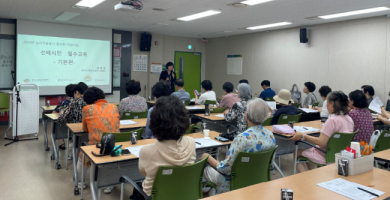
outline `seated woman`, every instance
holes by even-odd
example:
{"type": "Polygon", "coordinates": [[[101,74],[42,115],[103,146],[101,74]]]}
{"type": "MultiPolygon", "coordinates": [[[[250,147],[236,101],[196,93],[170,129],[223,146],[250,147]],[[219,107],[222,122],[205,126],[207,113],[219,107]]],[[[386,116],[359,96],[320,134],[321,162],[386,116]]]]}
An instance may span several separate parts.
{"type": "Polygon", "coordinates": [[[279,91],[278,95],[277,95],[273,97],[276,102],[281,106],[278,110],[275,111],[271,124],[277,124],[279,119],[282,114],[291,115],[296,115],[300,113],[298,109],[293,105],[290,103],[294,101],[291,99],[291,95],[290,91],[286,90],[287,89],[283,89],[279,91]]]}
{"type": "Polygon", "coordinates": [[[303,84],[305,86],[303,90],[304,93],[307,94],[306,98],[305,98],[303,103],[302,106],[304,108],[309,108],[313,103],[317,103],[318,101],[314,93],[314,92],[316,88],[315,84],[311,82],[307,82],[303,84]]]}
{"type": "Polygon", "coordinates": [[[74,93],[74,87],[77,85],[75,84],[70,84],[65,87],[65,93],[66,93],[68,97],[67,97],[63,100],[60,101],[54,110],[53,113],[59,113],[63,110],[68,107],[69,104],[73,101],[74,93]]]}
{"type": "Polygon", "coordinates": [[[329,113],[327,109],[327,99],[326,101],[327,95],[331,92],[332,92],[331,88],[328,86],[323,86],[319,89],[320,97],[324,100],[322,108],[320,107],[313,107],[313,109],[318,110],[320,113],[321,118],[330,118],[329,113]]]}
{"type": "MultiPolygon", "coordinates": [[[[342,91],[336,91],[329,94],[327,98],[327,107],[330,114],[335,114],[326,121],[322,129],[319,137],[310,136],[300,132],[296,132],[294,136],[290,140],[299,141],[297,140],[307,141],[310,143],[314,144],[318,147],[325,150],[328,143],[329,139],[335,132],[346,133],[352,133],[354,129],[354,122],[348,114],[349,110],[348,105],[348,98],[342,91]]],[[[313,147],[308,149],[299,149],[297,157],[303,156],[319,164],[326,165],[325,157],[324,153],[318,150],[313,147]]],[[[297,163],[297,169],[298,173],[306,171],[305,164],[307,163],[297,163]]],[[[314,169],[316,166],[312,163],[308,164],[308,170],[314,169]]]]}
{"type": "Polygon", "coordinates": [[[233,105],[232,109],[228,110],[225,110],[224,114],[225,118],[226,121],[230,122],[234,120],[236,120],[238,129],[232,133],[235,138],[239,133],[240,133],[246,130],[247,125],[247,121],[245,119],[245,109],[247,105],[247,100],[248,102],[250,98],[251,100],[252,91],[251,93],[251,88],[248,84],[244,83],[240,83],[237,88],[238,90],[238,96],[241,100],[233,105]]]}
{"type": "Polygon", "coordinates": [[[194,90],[195,98],[195,104],[198,105],[204,105],[206,100],[215,101],[216,101],[216,95],[214,91],[212,91],[212,82],[208,80],[205,80],[201,82],[201,85],[204,92],[199,94],[200,96],[197,95],[195,91],[194,90]]]}
{"type": "MultiPolygon", "coordinates": [[[[158,98],[151,114],[150,128],[157,141],[152,144],[146,145],[139,151],[139,172],[146,177],[142,184],[142,187],[145,193],[150,196],[156,172],[160,166],[179,166],[193,164],[196,158],[195,145],[195,140],[191,137],[183,136],[189,127],[189,115],[183,103],[176,96],[163,96],[158,98]]],[[[134,190],[132,199],[134,200],[135,196],[138,196],[136,190],[134,190]]]]}
{"type": "MultiPolygon", "coordinates": [[[[230,181],[227,181],[222,174],[229,175],[231,174],[232,167],[236,157],[241,152],[259,152],[270,150],[276,146],[275,139],[273,134],[270,130],[263,128],[261,124],[268,118],[269,111],[268,106],[262,99],[258,98],[248,102],[247,108],[245,114],[245,119],[247,122],[249,128],[245,131],[237,136],[232,143],[227,154],[226,159],[220,162],[215,159],[211,156],[208,157],[208,162],[210,166],[207,166],[204,171],[204,178],[208,181],[213,182],[217,187],[217,192],[218,194],[230,191],[230,181]]],[[[200,159],[203,159],[210,154],[204,153],[200,159]]]]}
{"type": "MultiPolygon", "coordinates": [[[[104,92],[100,89],[96,87],[91,87],[85,91],[84,95],[84,99],[87,105],[83,108],[82,113],[83,117],[82,121],[83,127],[84,132],[88,132],[89,145],[95,145],[100,142],[102,136],[104,132],[109,132],[116,133],[120,132],[119,127],[119,114],[117,106],[110,104],[105,100],[105,96],[104,92]]],[[[86,158],[84,164],[82,162],[80,153],[78,164],[77,162],[77,168],[80,178],[81,176],[81,169],[85,172],[91,165],[90,161],[86,158]]],[[[105,193],[110,193],[113,187],[109,187],[104,190],[105,193]]],[[[81,183],[79,183],[79,187],[81,188],[81,183]]],[[[83,187],[85,188],[85,183],[83,187]]]]}
{"type": "Polygon", "coordinates": [[[367,99],[364,93],[360,90],[355,90],[349,94],[349,106],[351,110],[350,109],[349,115],[352,119],[354,122],[355,127],[354,130],[355,132],[358,128],[359,130],[354,137],[354,141],[364,141],[368,143],[370,142],[371,136],[374,131],[373,121],[372,120],[372,116],[370,112],[367,108],[368,106],[367,99]]]}
{"type": "Polygon", "coordinates": [[[141,90],[140,83],[139,81],[131,80],[126,84],[126,90],[129,96],[125,98],[122,99],[119,105],[119,111],[121,119],[123,117],[122,116],[125,111],[128,112],[142,112],[147,111],[147,104],[145,98],[142,97],[138,95],[141,90]]]}
{"type": "Polygon", "coordinates": [[[226,110],[228,110],[232,108],[235,103],[240,101],[240,99],[237,94],[235,94],[233,93],[234,85],[230,82],[225,82],[223,86],[224,95],[219,105],[217,102],[219,108],[220,107],[226,107],[226,110]]]}
{"type": "Polygon", "coordinates": [[[378,115],[378,120],[382,121],[385,125],[390,125],[390,112],[386,111],[384,107],[382,107],[381,109],[381,113],[382,114],[378,115]]]}

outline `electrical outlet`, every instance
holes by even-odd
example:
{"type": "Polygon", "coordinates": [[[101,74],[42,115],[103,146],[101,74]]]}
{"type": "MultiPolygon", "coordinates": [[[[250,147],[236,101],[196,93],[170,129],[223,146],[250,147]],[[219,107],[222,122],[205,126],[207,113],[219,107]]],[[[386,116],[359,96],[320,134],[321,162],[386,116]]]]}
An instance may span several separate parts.
{"type": "Polygon", "coordinates": [[[1,112],[0,114],[1,116],[5,116],[5,112],[1,112]]]}

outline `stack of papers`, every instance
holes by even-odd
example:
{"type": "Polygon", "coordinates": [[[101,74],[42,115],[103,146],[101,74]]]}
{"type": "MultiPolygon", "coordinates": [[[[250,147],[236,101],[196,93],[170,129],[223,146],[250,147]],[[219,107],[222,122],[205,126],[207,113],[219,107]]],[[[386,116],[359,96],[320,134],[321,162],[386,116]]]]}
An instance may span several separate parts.
{"type": "Polygon", "coordinates": [[[224,115],[222,114],[217,114],[219,115],[215,115],[213,116],[224,118],[224,115]]]}
{"type": "Polygon", "coordinates": [[[189,110],[202,109],[201,107],[195,106],[187,106],[186,108],[189,110]]]}
{"type": "Polygon", "coordinates": [[[300,108],[300,110],[304,111],[306,113],[316,113],[319,111],[317,110],[305,108],[300,108]]]}
{"type": "Polygon", "coordinates": [[[317,184],[319,186],[344,196],[351,199],[358,200],[370,200],[376,198],[378,197],[369,193],[372,193],[380,196],[384,194],[384,192],[367,187],[353,182],[347,181],[341,178],[340,178],[329,181],[317,184]],[[362,191],[365,190],[367,191],[362,191]]]}
{"type": "Polygon", "coordinates": [[[131,125],[136,124],[138,123],[131,120],[121,120],[120,123],[122,125],[131,125]]]}
{"type": "Polygon", "coordinates": [[[369,109],[377,113],[381,114],[381,107],[384,105],[379,98],[380,97],[375,97],[371,102],[369,106],[369,109]]]}
{"type": "Polygon", "coordinates": [[[127,149],[132,153],[130,154],[136,155],[134,156],[139,157],[139,153],[142,147],[146,145],[140,145],[142,146],[129,147],[125,149],[127,149]]]}
{"type": "Polygon", "coordinates": [[[195,102],[195,98],[193,98],[189,101],[194,102],[195,102]]]}
{"type": "Polygon", "coordinates": [[[294,128],[293,128],[295,131],[304,133],[311,132],[317,132],[321,129],[318,129],[311,127],[298,126],[294,126],[294,128]]]}
{"type": "Polygon", "coordinates": [[[198,139],[195,139],[196,148],[201,148],[213,146],[218,146],[223,144],[221,143],[211,139],[200,138],[196,138],[198,139]]]}

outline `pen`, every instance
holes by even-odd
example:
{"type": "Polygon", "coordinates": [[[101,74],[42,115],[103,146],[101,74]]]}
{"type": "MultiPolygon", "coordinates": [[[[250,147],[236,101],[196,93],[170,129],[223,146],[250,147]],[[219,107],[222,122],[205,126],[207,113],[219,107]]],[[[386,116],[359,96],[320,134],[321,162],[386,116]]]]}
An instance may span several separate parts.
{"type": "Polygon", "coordinates": [[[303,127],[303,129],[308,130],[307,128],[303,127]]]}
{"type": "Polygon", "coordinates": [[[374,196],[378,197],[380,196],[376,194],[368,191],[359,187],[358,188],[358,189],[368,193],[374,196]]]}
{"type": "Polygon", "coordinates": [[[201,143],[197,142],[195,143],[201,145],[201,143]]]}

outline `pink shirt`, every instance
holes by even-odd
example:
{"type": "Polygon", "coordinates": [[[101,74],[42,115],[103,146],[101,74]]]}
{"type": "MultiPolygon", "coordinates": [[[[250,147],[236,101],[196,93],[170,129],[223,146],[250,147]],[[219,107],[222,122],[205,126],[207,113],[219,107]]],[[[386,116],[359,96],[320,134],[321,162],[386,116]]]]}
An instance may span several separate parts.
{"type": "MultiPolygon", "coordinates": [[[[354,123],[351,117],[347,115],[334,115],[334,116],[328,119],[321,130],[321,133],[325,134],[326,136],[331,137],[335,132],[344,133],[353,133],[354,131],[354,123]]],[[[314,162],[325,165],[326,164],[325,155],[325,154],[318,150],[314,148],[310,148],[303,151],[302,155],[307,158],[313,161],[314,162]]],[[[320,148],[326,150],[326,145],[324,146],[317,146],[320,148]]]]}
{"type": "Polygon", "coordinates": [[[231,109],[235,103],[236,103],[242,100],[239,98],[237,94],[231,93],[226,95],[225,95],[221,101],[221,104],[220,102],[219,107],[226,107],[224,106],[228,107],[225,109],[231,109]]]}

